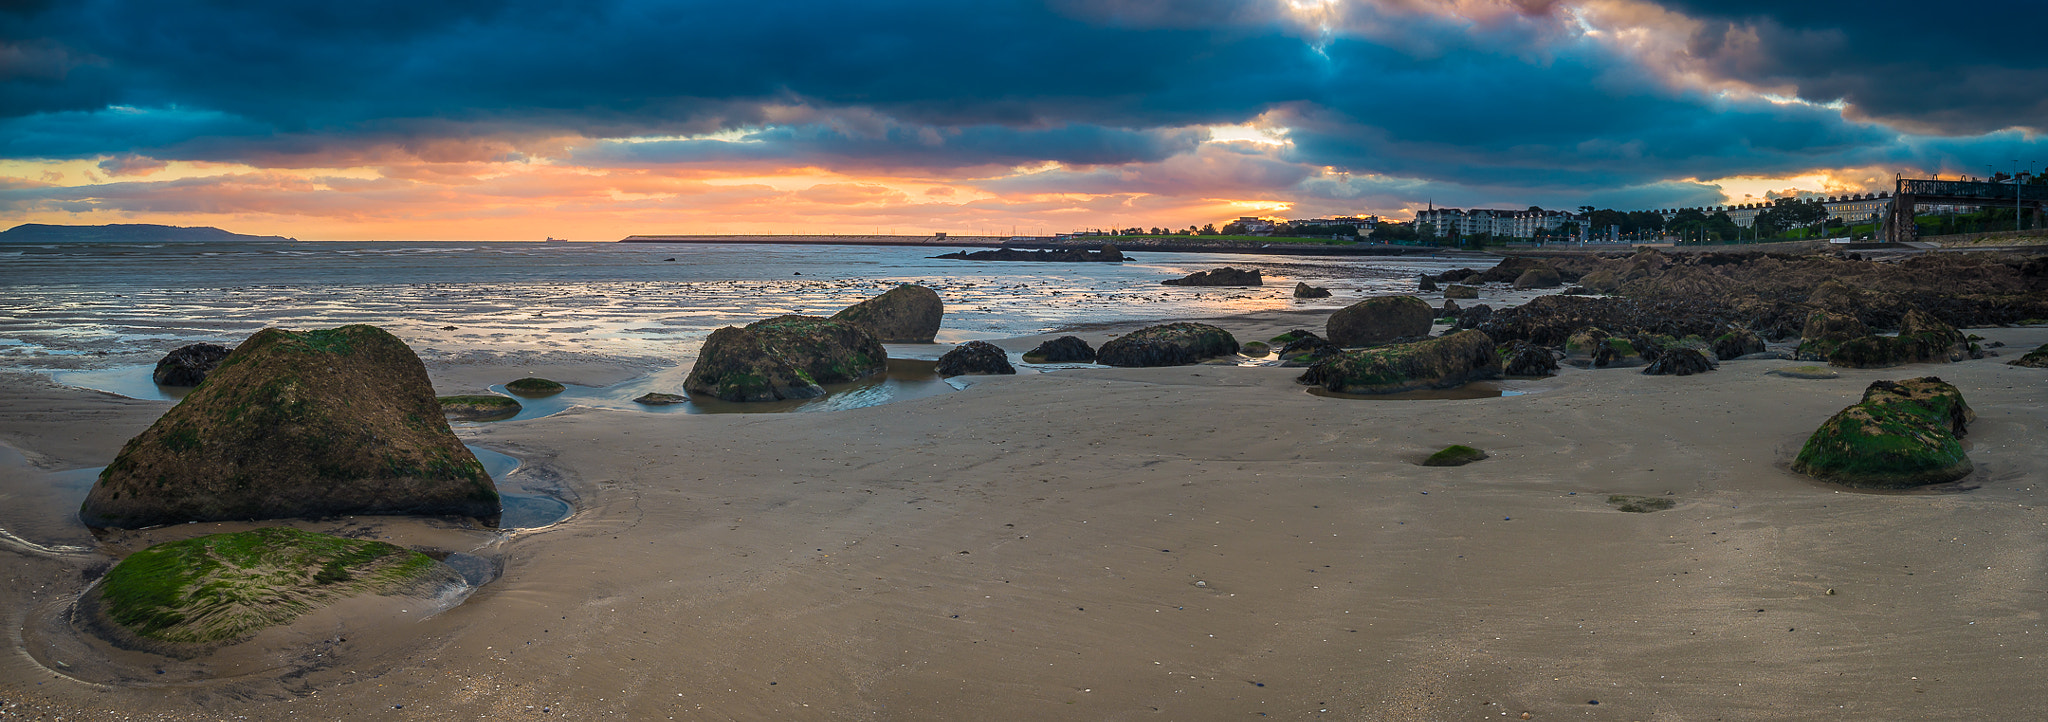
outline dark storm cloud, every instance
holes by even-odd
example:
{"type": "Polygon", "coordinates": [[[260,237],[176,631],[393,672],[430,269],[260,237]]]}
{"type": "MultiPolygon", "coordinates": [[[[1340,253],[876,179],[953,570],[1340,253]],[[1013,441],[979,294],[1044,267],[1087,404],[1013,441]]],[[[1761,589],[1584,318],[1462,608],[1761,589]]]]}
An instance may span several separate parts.
{"type": "Polygon", "coordinates": [[[606,144],[574,155],[575,162],[606,166],[656,165],[679,162],[708,162],[855,163],[868,167],[943,168],[1036,163],[1053,156],[1068,164],[1091,165],[1155,162],[1193,150],[1207,133],[1182,130],[1123,130],[1084,125],[1044,129],[1020,129],[986,125],[961,128],[889,125],[864,132],[826,125],[778,126],[731,140],[697,139],[606,144]]]}

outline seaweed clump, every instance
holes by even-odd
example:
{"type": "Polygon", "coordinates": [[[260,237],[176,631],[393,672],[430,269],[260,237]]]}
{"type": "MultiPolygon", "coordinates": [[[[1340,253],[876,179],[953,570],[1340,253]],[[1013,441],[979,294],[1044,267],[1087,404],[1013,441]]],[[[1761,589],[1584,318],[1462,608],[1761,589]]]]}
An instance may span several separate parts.
{"type": "Polygon", "coordinates": [[[1931,376],[1914,379],[1872,382],[1860,402],[1830,417],[1804,444],[1793,463],[1792,469],[1821,479],[1855,487],[1893,489],[1949,482],[1965,477],[1974,469],[1959,440],[1975,416],[1955,387],[1931,376]]]}
{"type": "Polygon", "coordinates": [[[1439,467],[1460,466],[1488,458],[1488,454],[1484,451],[1476,448],[1464,445],[1451,445],[1429,456],[1422,462],[1422,466],[1434,466],[1439,467]]]}

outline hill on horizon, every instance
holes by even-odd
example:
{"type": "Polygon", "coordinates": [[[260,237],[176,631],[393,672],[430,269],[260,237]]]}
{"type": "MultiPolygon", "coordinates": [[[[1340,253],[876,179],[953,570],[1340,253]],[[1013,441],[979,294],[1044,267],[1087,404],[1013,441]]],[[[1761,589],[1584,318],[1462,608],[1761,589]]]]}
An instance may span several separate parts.
{"type": "Polygon", "coordinates": [[[276,241],[295,241],[298,239],[279,236],[262,236],[239,234],[213,227],[184,227],[150,224],[63,225],[27,223],[0,232],[0,242],[175,242],[263,240],[276,241]]]}

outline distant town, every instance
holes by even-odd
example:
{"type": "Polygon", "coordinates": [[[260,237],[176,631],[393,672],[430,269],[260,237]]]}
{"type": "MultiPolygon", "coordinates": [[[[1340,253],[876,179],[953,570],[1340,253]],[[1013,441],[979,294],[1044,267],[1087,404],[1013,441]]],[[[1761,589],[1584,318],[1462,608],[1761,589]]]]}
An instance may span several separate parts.
{"type": "Polygon", "coordinates": [[[1098,236],[1127,237],[1211,236],[1221,239],[1310,239],[1328,241],[1473,247],[1549,242],[1662,242],[1695,243],[1827,239],[1873,240],[1904,237],[2037,229],[2044,227],[2041,197],[2048,194],[2048,174],[1996,174],[1988,179],[1898,181],[1903,189],[1909,183],[1942,183],[1971,187],[1961,195],[1936,193],[1909,205],[1914,219],[1904,234],[1886,230],[1895,206],[1894,192],[1777,198],[1768,202],[1624,211],[1583,206],[1573,210],[1426,207],[1405,223],[1366,215],[1287,219],[1244,216],[1218,227],[1097,229],[1061,234],[1061,238],[1098,236]]]}

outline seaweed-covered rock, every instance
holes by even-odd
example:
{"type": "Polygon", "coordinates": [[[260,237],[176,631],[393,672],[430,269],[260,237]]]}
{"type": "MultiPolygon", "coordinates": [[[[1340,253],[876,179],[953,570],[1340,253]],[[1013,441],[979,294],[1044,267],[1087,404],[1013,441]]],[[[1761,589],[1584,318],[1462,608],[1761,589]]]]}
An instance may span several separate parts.
{"type": "Polygon", "coordinates": [[[1850,340],[1871,335],[1868,327],[1856,317],[1822,310],[1816,310],[1808,314],[1801,336],[1801,340],[1796,353],[1801,360],[1827,360],[1837,345],[1850,340]]]}
{"type": "Polygon", "coordinates": [[[1482,450],[1474,447],[1463,445],[1451,445],[1434,453],[1422,462],[1423,466],[1447,467],[1460,466],[1488,458],[1488,454],[1482,450]]]}
{"type": "Polygon", "coordinates": [[[1271,354],[1272,349],[1268,343],[1257,341],[1243,343],[1240,349],[1240,353],[1251,358],[1262,358],[1271,354]]]}
{"type": "Polygon", "coordinates": [[[1503,374],[1511,376],[1537,377],[1554,375],[1558,369],[1557,359],[1550,349],[1523,341],[1512,341],[1498,346],[1498,351],[1502,359],[1503,374]]]}
{"type": "Polygon", "coordinates": [[[1529,289],[1554,288],[1562,285],[1562,278],[1557,270],[1546,266],[1529,269],[1516,278],[1513,283],[1513,287],[1517,289],[1529,289]]]}
{"type": "Polygon", "coordinates": [[[1199,271],[1179,279],[1172,279],[1161,281],[1162,285],[1181,286],[1263,286],[1262,271],[1255,269],[1238,269],[1230,267],[1226,267],[1205,271],[1199,271]]]}
{"type": "Polygon", "coordinates": [[[1466,283],[1505,282],[1514,282],[1529,271],[1538,269],[1556,271],[1555,267],[1545,260],[1527,257],[1510,257],[1503,260],[1493,267],[1479,273],[1477,278],[1467,278],[1466,283]]]}
{"type": "Polygon", "coordinates": [[[1386,343],[1402,338],[1428,336],[1434,320],[1434,312],[1427,303],[1413,296],[1387,296],[1368,298],[1336,312],[1327,320],[1326,329],[1328,341],[1342,347],[1355,347],[1386,343]]]}
{"type": "MultiPolygon", "coordinates": [[[[1456,327],[1461,330],[1475,328],[1493,319],[1495,311],[1492,307],[1486,304],[1476,304],[1469,308],[1458,310],[1457,315],[1456,327]]],[[[1456,307],[1447,298],[1446,303],[1447,310],[1456,307]]]]}
{"type": "Polygon", "coordinates": [[[1032,350],[1022,355],[1022,359],[1028,363],[1080,363],[1093,362],[1096,358],[1096,351],[1082,339],[1072,336],[1065,336],[1043,342],[1032,350]]]}
{"type": "Polygon", "coordinates": [[[1599,270],[1587,274],[1579,279],[1578,285],[1594,293],[1609,294],[1617,292],[1620,288],[1621,283],[1615,272],[1610,270],[1599,270]]]}
{"type": "Polygon", "coordinates": [[[1720,360],[1729,360],[1753,353],[1766,351],[1765,341],[1757,334],[1747,329],[1737,328],[1730,330],[1714,339],[1712,347],[1715,356],[1720,360]]]}
{"type": "Polygon", "coordinates": [[[120,561],[81,600],[81,618],[123,641],[140,641],[138,646],[173,653],[244,640],[269,627],[288,623],[301,615],[352,597],[375,595],[429,598],[467,585],[460,573],[424,554],[381,541],[345,538],[281,527],[270,527],[241,532],[213,534],[151,546],[120,561]]]}
{"type": "Polygon", "coordinates": [[[1879,368],[1911,363],[1960,361],[1969,354],[1968,343],[1962,333],[1924,311],[1914,309],[1907,312],[1901,323],[1900,333],[1897,337],[1865,336],[1838,343],[1827,355],[1831,365],[1858,368],[1879,368]]]}
{"type": "Polygon", "coordinates": [[[650,406],[665,406],[686,403],[689,399],[685,395],[657,392],[649,392],[633,399],[635,403],[650,406]]]}
{"type": "Polygon", "coordinates": [[[1689,348],[1669,348],[1657,353],[1654,360],[1643,369],[1642,373],[1649,375],[1675,375],[1682,376],[1708,372],[1714,369],[1714,361],[1698,350],[1689,348]]]}
{"type": "Polygon", "coordinates": [[[452,420],[467,421],[489,421],[506,419],[517,415],[523,408],[519,402],[509,397],[493,395],[460,395],[458,396],[437,397],[437,401],[445,417],[452,420]]]}
{"type": "Polygon", "coordinates": [[[1294,297],[1307,299],[1331,297],[1332,293],[1326,288],[1310,286],[1304,282],[1298,282],[1293,292],[1294,297]]]}
{"type": "Polygon", "coordinates": [[[935,291],[919,285],[903,284],[877,296],[852,305],[833,315],[831,319],[862,325],[882,343],[932,343],[940,327],[944,310],[942,301],[935,291]]]}
{"type": "Polygon", "coordinates": [[[530,398],[541,398],[555,395],[565,391],[565,386],[557,382],[543,378],[529,377],[515,380],[505,385],[507,392],[530,398]]]}
{"type": "Polygon", "coordinates": [[[713,332],[703,346],[696,363],[685,380],[685,388],[690,394],[742,402],[811,398],[825,394],[822,384],[854,381],[886,370],[887,352],[865,325],[819,317],[789,315],[758,321],[745,327],[724,327],[713,332]]]}
{"type": "Polygon", "coordinates": [[[2048,368],[2048,344],[2044,344],[2018,359],[2006,362],[2009,365],[2034,368],[2048,368]]]}
{"type": "Polygon", "coordinates": [[[1193,364],[1205,359],[1237,353],[1239,343],[1226,330],[1205,324],[1181,322],[1146,327],[1105,342],[1097,351],[1097,361],[1105,365],[1123,367],[1149,367],[1193,364]]]}
{"type": "Polygon", "coordinates": [[[1344,352],[1315,363],[1297,380],[1301,383],[1343,393],[1376,394],[1435,388],[1451,388],[1476,380],[1495,378],[1501,375],[1502,366],[1491,339],[1479,331],[1462,331],[1443,337],[1424,341],[1344,352]]]}
{"type": "Polygon", "coordinates": [[[1283,361],[1290,361],[1322,356],[1338,352],[1340,348],[1308,330],[1294,330],[1275,338],[1274,341],[1284,343],[1278,353],[1283,361]]]}
{"type": "Polygon", "coordinates": [[[1475,286],[1452,284],[1445,287],[1443,292],[1446,299],[1475,299],[1479,298],[1479,289],[1475,286]]]}
{"type": "Polygon", "coordinates": [[[244,342],[207,379],[142,433],[130,440],[103,471],[82,506],[80,517],[88,526],[134,528],[181,522],[327,516],[338,514],[436,514],[495,520],[499,512],[499,495],[484,468],[450,430],[421,361],[401,340],[374,326],[352,325],[333,329],[298,332],[264,328],[244,342]]]}
{"type": "Polygon", "coordinates": [[[1630,495],[1610,495],[1606,501],[1615,507],[1617,511],[1632,513],[1648,513],[1674,508],[1675,501],[1667,497],[1649,497],[1630,495]]]}
{"type": "Polygon", "coordinates": [[[936,365],[936,372],[943,377],[974,374],[979,375],[994,375],[1015,374],[1017,370],[1010,364],[1006,352],[993,344],[983,341],[970,341],[953,348],[939,358],[936,365]]]}
{"type": "Polygon", "coordinates": [[[229,355],[232,349],[215,344],[199,343],[176,348],[158,361],[153,370],[152,377],[155,384],[162,386],[187,387],[196,386],[229,355]]]}
{"type": "Polygon", "coordinates": [[[1953,481],[1968,475],[1974,469],[1959,441],[1975,417],[1955,387],[1931,376],[1897,382],[1876,380],[1866,390],[1862,400],[1829,418],[1804,444],[1793,463],[1793,469],[1828,481],[1865,488],[1902,488],[1953,481]]]}
{"type": "Polygon", "coordinates": [[[1099,251],[1092,251],[1082,248],[1032,251],[1012,248],[1002,248],[978,251],[961,251],[931,257],[935,259],[986,261],[1060,262],[1121,262],[1128,259],[1113,244],[1104,244],[1099,251]]]}

